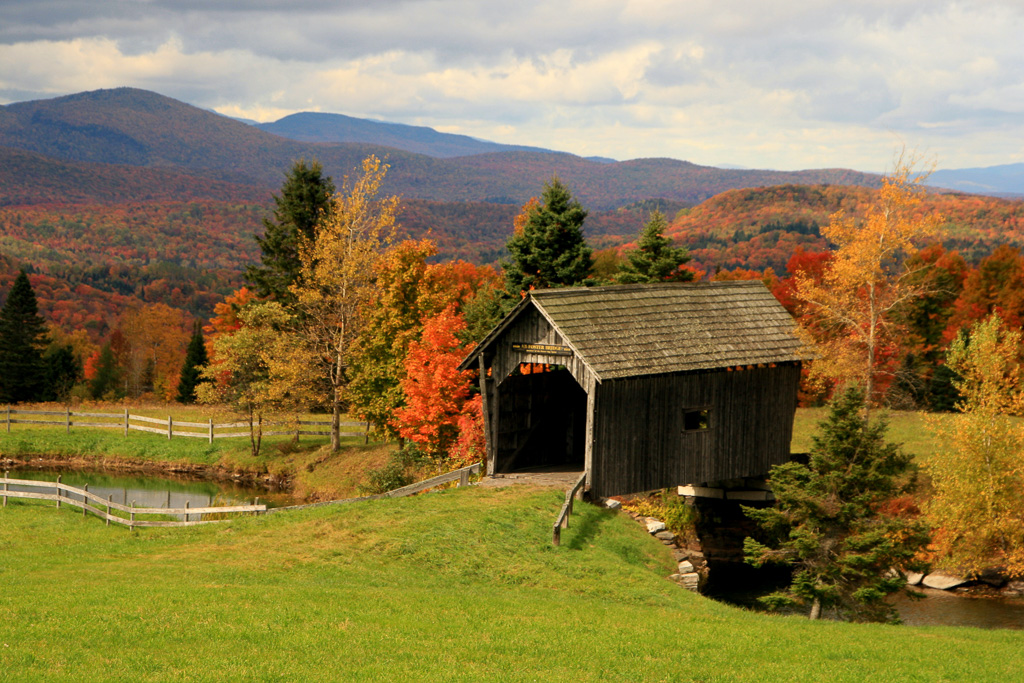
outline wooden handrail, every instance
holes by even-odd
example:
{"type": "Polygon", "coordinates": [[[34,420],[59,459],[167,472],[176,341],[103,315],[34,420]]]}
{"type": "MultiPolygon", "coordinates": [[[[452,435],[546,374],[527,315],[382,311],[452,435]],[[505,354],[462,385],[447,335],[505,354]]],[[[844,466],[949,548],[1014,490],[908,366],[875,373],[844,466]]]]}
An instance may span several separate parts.
{"type": "Polygon", "coordinates": [[[561,528],[568,528],[568,521],[573,509],[573,502],[578,492],[582,489],[585,484],[588,472],[584,471],[576,482],[566,493],[565,501],[553,525],[552,542],[555,547],[560,545],[561,528]]]}
{"type": "Polygon", "coordinates": [[[267,512],[276,513],[291,510],[313,508],[331,505],[344,504],[380,499],[404,497],[427,490],[436,486],[453,481],[459,480],[459,487],[468,485],[468,476],[481,472],[481,462],[424,480],[411,485],[379,494],[354,498],[344,499],[292,506],[272,508],[267,512]]]}

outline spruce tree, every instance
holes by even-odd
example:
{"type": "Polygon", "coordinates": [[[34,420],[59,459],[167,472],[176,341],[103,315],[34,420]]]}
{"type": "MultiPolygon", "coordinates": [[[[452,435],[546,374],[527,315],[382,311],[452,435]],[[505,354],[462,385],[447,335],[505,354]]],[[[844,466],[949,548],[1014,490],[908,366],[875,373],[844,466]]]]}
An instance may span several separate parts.
{"type": "Polygon", "coordinates": [[[198,383],[204,381],[200,375],[202,368],[208,364],[208,357],[204,340],[200,326],[197,321],[194,327],[194,331],[187,349],[185,358],[178,385],[176,400],[181,403],[190,404],[195,403],[197,399],[195,390],[198,383]]]}
{"type": "Polygon", "coordinates": [[[587,213],[556,176],[545,186],[540,204],[529,209],[522,230],[513,235],[507,244],[511,260],[503,262],[506,280],[506,293],[517,302],[521,293],[530,289],[582,285],[587,278],[592,268],[592,251],[585,241],[582,228],[587,213]]]}
{"type": "Polygon", "coordinates": [[[687,282],[693,279],[692,272],[679,268],[690,260],[686,247],[673,247],[671,239],[664,237],[663,233],[668,226],[667,218],[661,212],[656,210],[642,229],[638,241],[638,248],[627,252],[625,261],[619,265],[619,271],[614,278],[615,282],[623,284],[662,282],[687,282]]]}
{"type": "Polygon", "coordinates": [[[52,344],[43,355],[45,383],[42,400],[51,401],[65,401],[73,388],[82,378],[83,374],[82,363],[76,355],[72,346],[68,344],[52,344]]]}
{"type": "Polygon", "coordinates": [[[44,319],[39,315],[37,300],[26,273],[23,269],[17,277],[0,312],[0,402],[11,403],[39,400],[44,390],[45,374],[43,351],[47,342],[44,319]]]}
{"type": "Polygon", "coordinates": [[[96,373],[89,384],[90,396],[94,399],[112,398],[124,394],[120,390],[120,371],[115,353],[109,341],[102,346],[96,365],[96,373]]]}
{"type": "Polygon", "coordinates": [[[911,460],[897,445],[885,442],[885,421],[868,421],[863,390],[849,389],[834,400],[828,417],[820,424],[807,465],[792,462],[772,468],[769,481],[776,500],[775,507],[764,509],[745,508],[746,513],[777,541],[764,544],[749,537],[744,544],[747,561],[757,567],[769,562],[789,565],[794,569],[790,588],[761,599],[773,608],[802,603],[811,605],[811,618],[818,618],[823,611],[832,610],[841,617],[857,621],[897,621],[896,611],[885,598],[906,587],[905,571],[923,569],[914,557],[930,541],[924,523],[886,512],[886,502],[910,491],[913,484],[911,460]]]}
{"type": "Polygon", "coordinates": [[[280,195],[274,197],[275,206],[273,220],[264,219],[264,235],[255,237],[262,251],[261,258],[262,266],[250,265],[246,271],[246,278],[255,288],[260,297],[275,299],[288,306],[295,301],[289,288],[299,276],[301,269],[298,248],[300,239],[311,240],[315,237],[317,224],[325,212],[330,210],[336,189],[330,177],[324,176],[322,166],[316,161],[307,163],[303,158],[295,161],[282,187],[280,195]]]}

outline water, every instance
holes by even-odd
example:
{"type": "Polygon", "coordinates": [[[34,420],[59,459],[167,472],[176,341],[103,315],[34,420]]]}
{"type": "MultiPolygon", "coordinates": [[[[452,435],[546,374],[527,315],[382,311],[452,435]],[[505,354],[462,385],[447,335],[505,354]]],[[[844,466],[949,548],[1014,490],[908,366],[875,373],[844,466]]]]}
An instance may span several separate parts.
{"type": "MultiPolygon", "coordinates": [[[[920,588],[926,597],[916,601],[901,594],[894,597],[893,601],[904,624],[912,626],[965,626],[988,629],[1007,629],[1024,630],[1024,598],[1008,598],[993,596],[974,596],[954,591],[945,591],[920,588]]],[[[706,593],[709,597],[727,603],[754,610],[761,610],[757,597],[789,585],[789,576],[785,571],[774,567],[755,570],[747,566],[715,568],[712,572],[712,579],[717,578],[706,593]]]]}
{"type": "MultiPolygon", "coordinates": [[[[87,484],[89,492],[105,499],[113,495],[112,502],[130,505],[133,501],[137,507],[155,507],[184,508],[187,502],[190,507],[205,507],[252,504],[258,496],[260,503],[273,507],[295,504],[288,494],[239,485],[230,481],[200,481],[151,475],[112,475],[100,472],[41,470],[11,470],[9,478],[43,481],[56,481],[58,474],[64,484],[79,488],[87,484]]],[[[17,486],[12,484],[11,489],[17,490],[17,486]]]]}
{"type": "Polygon", "coordinates": [[[957,626],[967,626],[990,629],[1002,628],[1019,630],[1024,629],[1024,599],[991,597],[971,597],[961,594],[923,588],[926,598],[915,601],[901,595],[895,600],[895,604],[904,623],[913,626],[932,626],[936,625],[957,626]]]}

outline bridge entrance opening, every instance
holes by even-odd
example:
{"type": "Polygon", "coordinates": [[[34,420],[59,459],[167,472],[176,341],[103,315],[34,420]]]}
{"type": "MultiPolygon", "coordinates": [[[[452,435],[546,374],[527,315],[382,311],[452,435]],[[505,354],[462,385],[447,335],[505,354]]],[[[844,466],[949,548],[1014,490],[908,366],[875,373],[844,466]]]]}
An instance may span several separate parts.
{"type": "Polygon", "coordinates": [[[498,408],[500,413],[496,458],[496,472],[501,473],[547,468],[583,470],[585,457],[587,395],[565,367],[533,364],[524,364],[499,386],[498,408]]]}

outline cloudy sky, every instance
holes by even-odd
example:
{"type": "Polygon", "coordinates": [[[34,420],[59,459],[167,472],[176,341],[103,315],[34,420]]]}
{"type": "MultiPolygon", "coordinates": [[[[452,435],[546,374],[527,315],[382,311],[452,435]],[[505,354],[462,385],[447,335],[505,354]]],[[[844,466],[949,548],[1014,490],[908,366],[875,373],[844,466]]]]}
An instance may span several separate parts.
{"type": "Polygon", "coordinates": [[[144,88],[229,115],[268,122],[297,111],[333,112],[427,126],[486,139],[617,158],[671,157],[703,164],[785,169],[840,167],[883,171],[901,145],[928,155],[942,169],[1024,162],[1024,3],[1019,0],[624,0],[538,1],[442,0],[24,0],[2,0],[0,7],[0,104],[120,86],[144,88]]]}

